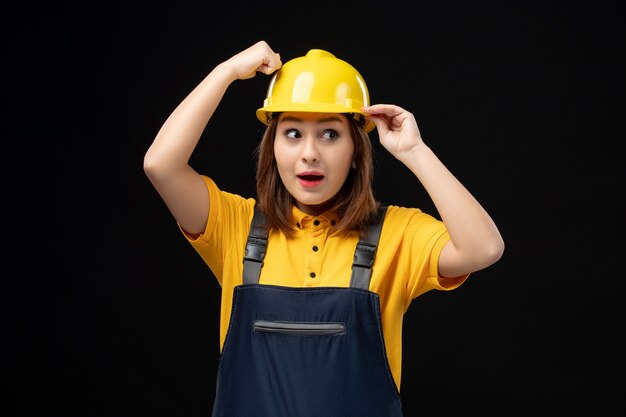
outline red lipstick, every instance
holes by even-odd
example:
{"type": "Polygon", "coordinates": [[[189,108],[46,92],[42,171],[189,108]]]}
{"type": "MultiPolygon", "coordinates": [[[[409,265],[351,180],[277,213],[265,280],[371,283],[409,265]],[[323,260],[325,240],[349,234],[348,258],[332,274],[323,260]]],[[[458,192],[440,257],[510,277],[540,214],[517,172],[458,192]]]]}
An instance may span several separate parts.
{"type": "Polygon", "coordinates": [[[317,171],[305,171],[298,174],[297,175],[299,183],[304,187],[309,188],[315,187],[319,185],[324,179],[324,175],[317,171]]]}

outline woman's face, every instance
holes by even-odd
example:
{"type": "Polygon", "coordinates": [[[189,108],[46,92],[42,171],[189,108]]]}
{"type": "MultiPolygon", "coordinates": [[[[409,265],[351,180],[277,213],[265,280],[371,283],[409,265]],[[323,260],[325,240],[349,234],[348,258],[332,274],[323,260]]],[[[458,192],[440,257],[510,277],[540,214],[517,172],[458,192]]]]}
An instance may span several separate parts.
{"type": "Polygon", "coordinates": [[[354,144],[350,134],[350,127],[347,118],[343,115],[331,113],[286,112],[279,116],[274,145],[274,152],[280,177],[288,192],[295,198],[297,207],[305,213],[315,215],[322,213],[332,204],[332,200],[344,183],[351,168],[354,154],[354,144]]]}

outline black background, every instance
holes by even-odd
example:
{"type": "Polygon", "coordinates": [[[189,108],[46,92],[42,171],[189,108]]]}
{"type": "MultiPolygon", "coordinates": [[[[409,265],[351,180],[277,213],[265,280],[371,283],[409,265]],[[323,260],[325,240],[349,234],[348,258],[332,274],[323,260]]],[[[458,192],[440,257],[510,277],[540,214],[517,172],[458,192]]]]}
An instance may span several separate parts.
{"type": "MultiPolygon", "coordinates": [[[[69,1],[43,9],[32,6],[5,16],[16,25],[6,34],[5,141],[3,148],[5,271],[3,281],[3,378],[12,416],[208,416],[212,405],[219,340],[219,286],[204,263],[183,238],[167,209],[144,176],[141,159],[169,113],[216,64],[263,38],[287,61],[313,48],[325,49],[354,65],[366,79],[373,103],[394,103],[414,112],[424,139],[493,216],[507,242],[502,261],[477,273],[456,292],[430,292],[414,301],[405,318],[402,393],[406,416],[594,416],[621,415],[624,411],[624,223],[624,106],[623,13],[605,2],[516,2],[316,3],[283,5],[276,3],[98,3],[69,1]]],[[[264,98],[268,77],[233,83],[192,158],[194,168],[213,177],[222,189],[248,196],[254,193],[253,149],[263,130],[253,114],[264,98]]],[[[407,169],[380,148],[375,131],[377,197],[386,203],[419,207],[436,215],[427,195],[407,169]]]]}

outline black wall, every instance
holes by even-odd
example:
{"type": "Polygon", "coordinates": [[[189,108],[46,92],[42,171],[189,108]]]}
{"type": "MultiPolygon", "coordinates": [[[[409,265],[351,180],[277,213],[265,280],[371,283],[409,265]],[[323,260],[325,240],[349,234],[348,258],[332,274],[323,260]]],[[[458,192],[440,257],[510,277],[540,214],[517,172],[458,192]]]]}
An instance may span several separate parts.
{"type": "MultiPolygon", "coordinates": [[[[142,157],[170,112],[216,64],[263,38],[287,61],[313,48],[326,49],[357,67],[367,82],[373,103],[395,103],[412,111],[427,142],[492,215],[507,242],[504,258],[451,293],[431,292],[415,300],[406,315],[402,393],[406,416],[551,416],[604,415],[624,409],[623,226],[625,207],[623,184],[624,97],[623,14],[607,3],[420,2],[408,4],[311,3],[293,10],[275,3],[239,4],[102,4],[68,2],[46,9],[22,10],[9,17],[17,24],[8,36],[3,162],[6,264],[3,297],[3,372],[7,396],[17,408],[9,415],[82,416],[210,416],[218,355],[220,286],[184,238],[142,171],[142,157]]],[[[211,175],[223,189],[252,197],[254,190],[253,150],[263,129],[253,114],[264,98],[268,77],[236,82],[229,90],[192,159],[197,171],[211,175]]],[[[376,194],[384,202],[421,208],[436,215],[431,201],[407,169],[383,150],[372,133],[376,151],[376,194]]]]}

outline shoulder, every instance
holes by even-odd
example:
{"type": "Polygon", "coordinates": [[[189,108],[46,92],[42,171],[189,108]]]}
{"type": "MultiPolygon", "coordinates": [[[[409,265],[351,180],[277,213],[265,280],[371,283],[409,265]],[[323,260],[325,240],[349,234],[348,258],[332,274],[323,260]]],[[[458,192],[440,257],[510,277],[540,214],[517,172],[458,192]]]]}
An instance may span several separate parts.
{"type": "Polygon", "coordinates": [[[430,214],[424,213],[421,209],[392,205],[388,205],[385,214],[384,221],[384,225],[389,227],[414,224],[437,222],[441,221],[430,214]]]}
{"type": "Polygon", "coordinates": [[[211,202],[211,209],[216,215],[230,217],[249,216],[250,220],[252,215],[256,201],[254,198],[241,196],[241,195],[227,191],[222,190],[211,178],[203,175],[203,178],[208,188],[211,202]]]}
{"type": "Polygon", "coordinates": [[[413,208],[389,205],[386,211],[381,232],[381,240],[393,247],[399,245],[404,242],[421,247],[434,239],[438,239],[448,233],[445,224],[439,219],[417,208],[413,208]]]}
{"type": "Polygon", "coordinates": [[[237,194],[221,190],[211,178],[204,176],[203,177],[209,191],[210,201],[210,210],[208,214],[207,225],[205,232],[201,235],[203,240],[208,240],[216,233],[223,235],[238,235],[247,234],[251,222],[253,217],[256,200],[253,198],[247,198],[237,194]]]}

